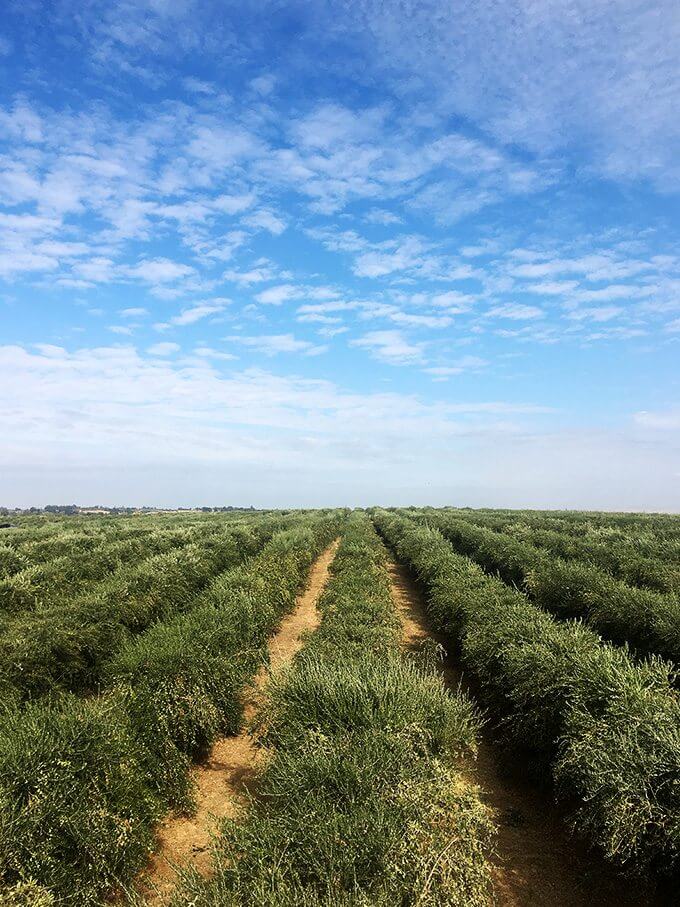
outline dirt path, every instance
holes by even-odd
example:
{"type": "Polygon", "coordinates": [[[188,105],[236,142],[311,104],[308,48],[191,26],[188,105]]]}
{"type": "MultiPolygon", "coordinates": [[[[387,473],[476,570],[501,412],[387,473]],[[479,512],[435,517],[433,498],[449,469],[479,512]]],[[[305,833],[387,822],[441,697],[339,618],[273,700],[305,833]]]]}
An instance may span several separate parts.
{"type": "MultiPolygon", "coordinates": [[[[242,803],[258,760],[258,749],[250,735],[245,731],[237,736],[223,738],[215,743],[205,761],[195,767],[193,774],[196,785],[197,810],[191,817],[169,817],[158,827],[157,848],[148,865],[141,887],[150,905],[166,904],[174,888],[177,876],[173,865],[185,867],[190,864],[207,876],[211,866],[210,844],[220,818],[234,816],[242,803]]],[[[295,610],[284,618],[278,630],[268,643],[271,669],[275,670],[292,658],[302,645],[303,634],[316,628],[319,618],[316,604],[328,580],[329,569],[339,544],[337,539],[313,564],[307,589],[298,596],[295,610]]],[[[252,687],[245,693],[244,714],[246,723],[254,716],[257,694],[266,682],[269,671],[264,665],[255,677],[252,687]]]]}
{"type": "MultiPolygon", "coordinates": [[[[482,788],[483,799],[495,811],[498,828],[497,849],[493,871],[497,901],[503,907],[584,907],[596,904],[601,907],[644,907],[652,902],[629,882],[623,882],[589,859],[582,848],[567,834],[562,816],[546,794],[521,777],[522,766],[501,764],[498,748],[488,730],[482,736],[476,761],[470,768],[469,780],[482,788]]],[[[444,640],[429,632],[423,597],[408,571],[400,565],[392,562],[389,567],[395,604],[402,619],[404,648],[416,649],[428,635],[443,644],[444,640]]],[[[447,655],[441,670],[448,688],[472,692],[455,660],[447,655]]]]}

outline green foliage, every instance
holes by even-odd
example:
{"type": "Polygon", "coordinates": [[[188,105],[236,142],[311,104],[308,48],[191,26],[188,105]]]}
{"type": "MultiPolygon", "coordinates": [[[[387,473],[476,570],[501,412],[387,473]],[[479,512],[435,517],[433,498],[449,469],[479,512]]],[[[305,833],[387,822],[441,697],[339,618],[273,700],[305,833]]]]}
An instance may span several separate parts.
{"type": "Polygon", "coordinates": [[[105,667],[105,682],[128,691],[128,710],[139,737],[144,738],[163,766],[153,781],[177,807],[189,808],[191,803],[184,770],[186,758],[195,756],[219,736],[238,732],[243,717],[239,691],[266,658],[266,641],[278,621],[293,606],[298,591],[315,556],[336,530],[335,522],[328,521],[315,529],[298,528],[277,533],[259,556],[215,579],[191,611],[156,625],[123,648],[105,667]]]}
{"type": "Polygon", "coordinates": [[[384,551],[366,518],[353,518],[332,568],[332,578],[320,602],[323,620],[293,664],[271,680],[266,701],[258,717],[259,738],[270,756],[258,781],[258,796],[245,820],[226,822],[215,848],[215,875],[208,882],[190,873],[176,897],[176,905],[340,905],[487,905],[490,891],[487,855],[493,827],[475,789],[464,785],[455,768],[455,759],[474,750],[479,723],[466,698],[449,694],[434,670],[400,657],[384,551]]]}
{"type": "Polygon", "coordinates": [[[113,574],[108,581],[95,587],[91,593],[64,607],[56,607],[41,614],[31,614],[8,625],[0,640],[0,686],[14,687],[25,695],[35,696],[53,690],[76,690],[95,686],[100,680],[103,666],[126,641],[155,622],[190,608],[201,591],[217,573],[237,564],[264,544],[275,526],[265,522],[258,528],[225,525],[224,531],[212,531],[201,540],[192,542],[180,549],[153,556],[113,574]]]}
{"type": "Polygon", "coordinates": [[[353,657],[330,663],[327,649],[325,655],[315,652],[313,645],[289,672],[285,672],[273,680],[268,691],[269,706],[262,713],[262,743],[282,749],[293,746],[298,735],[332,728],[334,734],[348,735],[374,732],[378,728],[386,728],[405,736],[413,729],[412,747],[415,753],[420,745],[427,753],[457,755],[474,751],[479,726],[467,699],[448,695],[437,673],[397,656],[394,652],[378,657],[363,656],[357,651],[353,657]]]}
{"type": "Polygon", "coordinates": [[[94,544],[91,537],[80,539],[77,544],[72,539],[70,550],[59,556],[43,562],[33,564],[0,581],[0,608],[12,612],[52,607],[62,604],[93,584],[103,580],[124,564],[137,562],[143,558],[180,546],[184,541],[189,539],[185,533],[174,531],[141,533],[137,531],[130,537],[129,533],[94,544]]]}
{"type": "Polygon", "coordinates": [[[30,562],[24,553],[9,545],[0,543],[0,571],[1,583],[5,578],[30,566],[30,562]]]}
{"type": "Polygon", "coordinates": [[[680,601],[673,593],[665,594],[628,585],[590,563],[563,560],[507,534],[475,525],[463,519],[429,511],[427,517],[459,551],[469,556],[490,573],[497,573],[503,580],[524,590],[536,603],[561,617],[582,617],[600,634],[618,643],[628,643],[642,654],[655,653],[680,665],[680,601]]]}
{"type": "Polygon", "coordinates": [[[28,880],[27,882],[20,882],[3,890],[0,888],[0,907],[54,907],[55,902],[53,896],[45,889],[28,880]]]}
{"type": "Polygon", "coordinates": [[[113,697],[87,701],[68,696],[56,700],[33,703],[20,710],[5,711],[0,726],[0,878],[9,883],[31,879],[56,895],[61,895],[72,903],[94,904],[119,876],[127,874],[142,862],[151,844],[151,825],[160,816],[162,804],[147,785],[145,768],[120,699],[113,697]]]}
{"type": "Polygon", "coordinates": [[[625,650],[604,644],[596,634],[578,623],[558,623],[517,592],[457,553],[436,530],[416,525],[406,518],[380,512],[375,517],[380,530],[417,572],[428,592],[428,610],[438,629],[457,639],[464,664],[478,678],[487,701],[502,718],[501,729],[509,741],[528,750],[552,770],[559,791],[569,804],[576,804],[574,823],[610,860],[640,870],[652,865],[669,872],[680,861],[680,705],[671,668],[656,658],[636,664],[625,650]]]}
{"type": "Polygon", "coordinates": [[[335,897],[372,904],[485,905],[489,902],[488,851],[491,834],[490,819],[474,788],[464,788],[454,768],[424,751],[416,727],[401,733],[396,727],[384,732],[376,724],[372,729],[349,734],[306,734],[299,738],[294,751],[280,749],[263,778],[259,800],[245,821],[229,823],[222,832],[216,855],[216,876],[209,884],[193,877],[175,903],[253,905],[286,903],[332,903],[335,897]]]}
{"type": "Polygon", "coordinates": [[[587,701],[576,691],[565,721],[564,737],[555,766],[555,778],[568,796],[578,797],[583,803],[574,816],[574,825],[602,843],[604,851],[623,861],[636,859],[638,853],[645,853],[663,869],[673,868],[680,858],[680,727],[678,699],[668,688],[668,677],[663,665],[655,663],[643,667],[639,674],[633,675],[614,656],[604,669],[592,660],[583,666],[580,690],[587,691],[587,701]],[[600,698],[597,709],[591,701],[596,693],[600,698]]]}
{"type": "Polygon", "coordinates": [[[19,898],[17,883],[31,883],[40,896],[48,890],[57,903],[77,907],[99,903],[118,882],[126,882],[144,863],[151,843],[153,824],[171,805],[187,811],[192,807],[192,791],[187,772],[192,756],[220,735],[237,729],[241,720],[240,691],[263,659],[265,638],[292,603],[314,557],[337,531],[338,519],[328,517],[290,519],[292,524],[311,526],[277,533],[263,551],[238,568],[222,574],[206,587],[194,610],[158,624],[126,644],[104,668],[110,692],[83,700],[68,693],[23,704],[8,699],[0,719],[0,885],[19,898]]]}
{"type": "Polygon", "coordinates": [[[75,580],[80,562],[84,571],[94,571],[94,579],[98,570],[96,562],[107,551],[127,543],[140,544],[148,554],[158,553],[208,537],[226,528],[228,524],[234,526],[248,522],[248,518],[205,518],[194,515],[191,519],[150,517],[120,520],[107,518],[105,522],[89,523],[78,528],[65,524],[57,524],[52,527],[49,535],[26,535],[26,531],[14,530],[9,536],[0,534],[1,551],[14,551],[16,557],[21,559],[22,568],[36,566],[51,571],[55,561],[72,562],[75,580]]]}
{"type": "MultiPolygon", "coordinates": [[[[558,513],[551,511],[506,511],[446,510],[448,515],[469,523],[509,535],[516,540],[528,543],[566,560],[577,560],[592,564],[632,585],[645,586],[660,592],[680,592],[680,521],[672,515],[637,515],[558,513]]],[[[427,513],[437,516],[437,512],[428,508],[427,513]]]]}

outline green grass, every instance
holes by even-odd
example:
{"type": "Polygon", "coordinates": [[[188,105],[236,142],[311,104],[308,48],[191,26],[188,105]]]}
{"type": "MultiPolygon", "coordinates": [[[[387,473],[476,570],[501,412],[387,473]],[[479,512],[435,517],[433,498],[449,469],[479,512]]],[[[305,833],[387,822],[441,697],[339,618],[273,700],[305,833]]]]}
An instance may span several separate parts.
{"type": "Polygon", "coordinates": [[[388,905],[480,905],[489,903],[489,865],[487,859],[493,827],[475,788],[463,784],[456,763],[474,751],[479,722],[467,699],[447,692],[437,671],[420,660],[402,658],[398,649],[398,624],[393,610],[383,548],[366,518],[353,518],[332,569],[332,578],[321,600],[322,621],[292,665],[273,678],[256,724],[259,742],[267,748],[268,759],[258,781],[258,796],[242,820],[225,822],[215,850],[215,876],[207,882],[190,873],[176,897],[176,904],[209,905],[353,904],[388,905]]]}
{"type": "Polygon", "coordinates": [[[245,557],[258,551],[277,526],[264,520],[260,528],[226,524],[225,528],[179,549],[156,555],[116,572],[104,583],[93,586],[89,593],[67,605],[38,614],[30,614],[7,625],[0,639],[0,689],[13,689],[30,698],[54,691],[75,691],[95,687],[100,682],[103,666],[128,640],[154,623],[189,608],[215,574],[239,563],[245,557]]]}
{"type": "Polygon", "coordinates": [[[3,712],[0,729],[0,877],[6,884],[32,880],[53,893],[61,903],[92,904],[120,877],[126,877],[143,862],[151,844],[153,822],[162,815],[164,804],[148,783],[149,762],[130,726],[121,701],[116,698],[86,701],[65,697],[3,712]]]}
{"type": "Polygon", "coordinates": [[[588,628],[576,622],[557,622],[517,592],[454,551],[440,533],[400,516],[378,511],[375,519],[383,534],[417,572],[427,591],[429,613],[437,628],[457,641],[464,664],[478,679],[490,713],[498,717],[498,729],[505,740],[551,771],[558,792],[572,808],[573,825],[612,862],[637,871],[658,870],[671,873],[680,864],[680,709],[672,668],[655,657],[637,664],[624,649],[606,644],[588,628]]]}
{"type": "Polygon", "coordinates": [[[171,805],[189,811],[193,802],[188,770],[192,757],[219,735],[237,729],[241,720],[240,689],[266,656],[263,643],[282,615],[293,604],[296,591],[304,582],[311,562],[337,531],[337,519],[305,518],[314,531],[302,527],[278,533],[258,556],[217,578],[204,593],[199,609],[167,624],[160,623],[124,648],[108,667],[111,690],[102,696],[82,699],[67,693],[23,704],[7,700],[0,718],[0,898],[29,898],[16,884],[31,882],[53,895],[59,906],[84,907],[99,903],[117,882],[127,882],[144,863],[151,844],[154,823],[171,805]]]}
{"type": "Polygon", "coordinates": [[[426,517],[457,549],[477,562],[487,571],[524,590],[537,604],[563,618],[576,617],[584,619],[596,632],[616,643],[629,644],[642,655],[657,654],[680,665],[680,601],[674,593],[663,594],[652,589],[635,587],[615,578],[595,565],[576,560],[567,561],[505,533],[500,533],[449,515],[430,511],[426,517]]]}
{"type": "Polygon", "coordinates": [[[181,547],[184,542],[189,542],[191,537],[187,532],[172,531],[136,533],[130,538],[126,532],[120,537],[105,539],[90,547],[79,541],[69,552],[48,560],[28,566],[10,576],[0,580],[0,608],[10,613],[17,613],[23,610],[42,610],[61,605],[87,590],[91,593],[93,584],[104,580],[125,564],[132,564],[150,556],[181,547]]]}
{"type": "MultiPolygon", "coordinates": [[[[515,540],[527,542],[562,558],[589,562],[633,585],[646,586],[661,592],[680,591],[680,540],[660,535],[643,524],[631,527],[620,527],[588,521],[580,522],[555,516],[552,512],[483,511],[455,509],[445,511],[448,515],[476,525],[511,535],[515,540]]],[[[658,519],[661,526],[671,530],[674,525],[680,525],[671,515],[658,519]]],[[[436,511],[427,509],[422,512],[436,515],[436,511]]]]}

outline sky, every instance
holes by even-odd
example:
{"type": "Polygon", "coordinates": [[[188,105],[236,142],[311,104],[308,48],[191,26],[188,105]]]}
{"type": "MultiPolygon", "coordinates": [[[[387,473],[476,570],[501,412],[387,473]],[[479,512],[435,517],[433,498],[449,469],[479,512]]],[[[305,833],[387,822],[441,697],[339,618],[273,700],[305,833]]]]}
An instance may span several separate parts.
{"type": "Polygon", "coordinates": [[[0,46],[0,505],[41,506],[48,503],[287,506],[435,505],[680,510],[680,7],[675,0],[460,0],[302,0],[246,2],[200,0],[5,0],[0,46]]]}

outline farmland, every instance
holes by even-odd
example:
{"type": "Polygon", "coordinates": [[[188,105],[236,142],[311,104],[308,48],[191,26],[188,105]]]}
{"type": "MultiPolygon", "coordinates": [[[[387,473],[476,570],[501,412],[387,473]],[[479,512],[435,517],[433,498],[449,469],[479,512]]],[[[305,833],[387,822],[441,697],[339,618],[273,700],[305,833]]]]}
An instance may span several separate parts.
{"type": "Polygon", "coordinates": [[[361,510],[199,512],[16,517],[0,537],[0,904],[18,907],[82,907],[99,904],[244,905],[400,905],[671,904],[680,876],[680,518],[662,515],[561,512],[378,508],[361,510]]]}

